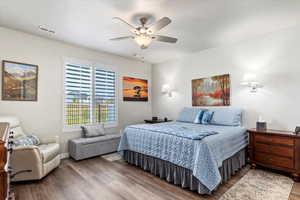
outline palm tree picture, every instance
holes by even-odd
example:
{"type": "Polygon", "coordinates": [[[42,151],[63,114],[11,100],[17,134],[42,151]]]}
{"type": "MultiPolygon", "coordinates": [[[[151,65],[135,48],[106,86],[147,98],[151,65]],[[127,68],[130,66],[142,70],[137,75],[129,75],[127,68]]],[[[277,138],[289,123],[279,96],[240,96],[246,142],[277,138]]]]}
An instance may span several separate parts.
{"type": "Polygon", "coordinates": [[[148,81],[143,79],[134,78],[128,77],[123,77],[123,100],[126,101],[148,101],[148,81]]]}

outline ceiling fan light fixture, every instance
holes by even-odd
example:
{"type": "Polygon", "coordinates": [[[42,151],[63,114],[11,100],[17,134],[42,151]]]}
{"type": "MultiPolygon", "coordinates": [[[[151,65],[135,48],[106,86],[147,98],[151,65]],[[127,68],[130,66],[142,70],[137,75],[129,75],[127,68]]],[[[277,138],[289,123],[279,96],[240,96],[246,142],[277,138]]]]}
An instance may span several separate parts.
{"type": "Polygon", "coordinates": [[[153,24],[149,25],[151,26],[146,26],[149,17],[145,16],[144,17],[140,17],[139,20],[141,25],[137,27],[134,26],[130,24],[126,21],[118,17],[112,18],[118,20],[125,24],[129,27],[130,33],[131,31],[134,35],[130,36],[126,36],[114,38],[113,38],[109,40],[116,41],[128,39],[132,39],[139,45],[141,49],[146,49],[150,45],[153,40],[161,42],[171,43],[175,43],[177,42],[177,38],[175,38],[167,36],[160,35],[156,35],[156,33],[171,23],[171,19],[167,18],[169,17],[164,17],[159,20],[153,24]]]}
{"type": "Polygon", "coordinates": [[[145,49],[149,46],[152,41],[152,37],[148,35],[144,34],[140,34],[142,35],[138,35],[134,37],[135,42],[142,48],[140,49],[145,49]]]}

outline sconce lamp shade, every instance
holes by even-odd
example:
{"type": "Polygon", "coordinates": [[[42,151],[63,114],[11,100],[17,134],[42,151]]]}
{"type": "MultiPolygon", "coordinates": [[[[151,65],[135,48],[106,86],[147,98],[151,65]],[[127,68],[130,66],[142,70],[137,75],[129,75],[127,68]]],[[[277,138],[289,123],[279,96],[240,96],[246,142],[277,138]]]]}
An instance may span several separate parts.
{"type": "Polygon", "coordinates": [[[256,74],[252,74],[248,73],[249,74],[244,74],[243,78],[243,82],[257,82],[257,78],[256,74]]]}
{"type": "Polygon", "coordinates": [[[164,84],[162,87],[162,88],[161,92],[164,93],[168,93],[170,90],[170,86],[168,84],[164,84]]]}
{"type": "Polygon", "coordinates": [[[161,92],[164,94],[168,94],[169,97],[172,97],[172,92],[170,86],[171,85],[165,84],[162,86],[161,92]]]}
{"type": "Polygon", "coordinates": [[[250,88],[250,92],[254,92],[253,93],[257,92],[258,87],[259,88],[261,88],[264,86],[257,81],[257,76],[254,74],[245,74],[243,77],[243,82],[242,80],[241,85],[246,86],[250,88]]]}

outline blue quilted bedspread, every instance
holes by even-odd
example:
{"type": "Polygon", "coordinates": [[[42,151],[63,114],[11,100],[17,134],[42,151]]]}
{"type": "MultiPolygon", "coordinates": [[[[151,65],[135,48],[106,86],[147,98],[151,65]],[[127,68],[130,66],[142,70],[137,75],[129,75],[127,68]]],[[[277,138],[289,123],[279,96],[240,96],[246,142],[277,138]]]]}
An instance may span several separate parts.
{"type": "Polygon", "coordinates": [[[219,169],[222,165],[222,162],[248,145],[248,136],[244,127],[207,125],[179,122],[166,122],[168,123],[152,124],[146,124],[132,125],[125,128],[118,150],[121,154],[125,150],[129,150],[158,158],[192,170],[194,176],[211,191],[212,191],[220,184],[221,180],[219,169]]]}
{"type": "Polygon", "coordinates": [[[219,132],[212,130],[199,129],[199,127],[195,126],[185,126],[181,123],[159,123],[157,124],[142,124],[132,125],[127,128],[132,129],[138,129],[141,131],[146,131],[150,130],[153,132],[157,132],[176,136],[195,140],[200,140],[210,135],[216,134],[219,132]]]}

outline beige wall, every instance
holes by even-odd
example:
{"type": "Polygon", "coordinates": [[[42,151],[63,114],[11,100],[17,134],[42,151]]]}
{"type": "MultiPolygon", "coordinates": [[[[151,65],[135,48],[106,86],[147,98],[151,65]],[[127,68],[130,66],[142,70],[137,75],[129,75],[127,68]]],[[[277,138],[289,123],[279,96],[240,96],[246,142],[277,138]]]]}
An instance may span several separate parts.
{"type": "Polygon", "coordinates": [[[177,118],[179,111],[185,106],[191,106],[192,102],[191,91],[191,80],[198,78],[229,73],[231,76],[231,105],[245,110],[244,124],[248,127],[254,127],[259,114],[268,121],[268,126],[275,129],[294,130],[296,125],[300,126],[300,108],[299,104],[300,100],[300,37],[300,27],[298,26],[268,34],[245,41],[233,44],[210,49],[191,54],[184,58],[156,65],[153,68],[152,74],[153,88],[153,114],[163,117],[177,118]],[[240,85],[242,78],[245,73],[252,73],[257,74],[259,81],[265,86],[254,94],[250,93],[249,89],[240,85]],[[166,83],[170,84],[171,88],[176,89],[172,98],[161,93],[161,86],[166,83]]]}
{"type": "Polygon", "coordinates": [[[62,119],[63,71],[64,58],[73,58],[101,63],[112,67],[117,71],[119,79],[118,97],[119,99],[118,105],[119,111],[119,125],[117,128],[108,130],[108,132],[118,131],[126,125],[143,121],[143,119],[151,117],[151,99],[147,102],[123,102],[122,97],[122,82],[121,80],[123,76],[130,76],[147,79],[149,80],[150,88],[151,92],[151,65],[122,57],[106,53],[94,51],[43,38],[20,32],[0,27],[0,60],[7,60],[35,64],[39,66],[38,88],[38,102],[26,102],[0,101],[0,115],[15,115],[19,117],[26,132],[38,135],[60,135],[62,146],[62,152],[67,152],[67,143],[68,139],[80,136],[79,131],[73,132],[62,132],[62,119]]]}

